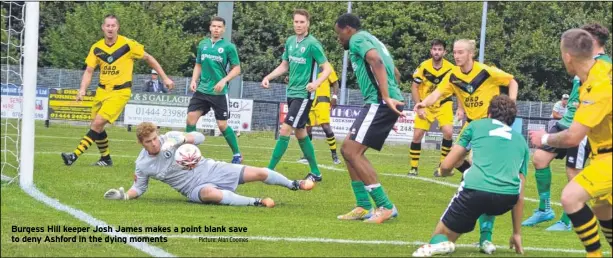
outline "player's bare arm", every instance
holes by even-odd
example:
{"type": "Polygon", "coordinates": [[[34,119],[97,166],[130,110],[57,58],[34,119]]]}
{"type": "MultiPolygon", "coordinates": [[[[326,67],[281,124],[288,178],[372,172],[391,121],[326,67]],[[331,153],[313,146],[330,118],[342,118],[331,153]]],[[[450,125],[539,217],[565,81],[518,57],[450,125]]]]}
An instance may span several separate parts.
{"type": "Polygon", "coordinates": [[[314,91],[326,80],[327,80],[332,71],[332,68],[329,62],[326,62],[320,66],[324,67],[323,68],[323,70],[321,74],[318,79],[311,83],[307,84],[307,89],[309,92],[313,92],[314,91]]]}
{"type": "Polygon", "coordinates": [[[518,90],[518,84],[516,80],[514,79],[512,79],[508,86],[508,92],[510,99],[516,102],[517,98],[518,90]]]}
{"type": "Polygon", "coordinates": [[[192,77],[190,84],[190,89],[192,92],[196,92],[196,88],[197,90],[199,76],[201,75],[201,71],[202,67],[201,64],[196,62],[194,66],[192,77]]]}
{"type": "Polygon", "coordinates": [[[453,146],[451,150],[441,164],[440,169],[441,176],[451,176],[454,168],[457,163],[465,158],[467,151],[463,146],[457,144],[453,146]]]}
{"type": "Polygon", "coordinates": [[[376,79],[378,83],[378,87],[382,98],[390,109],[391,109],[400,116],[404,116],[405,115],[396,108],[397,105],[404,105],[404,103],[390,98],[388,89],[387,74],[382,60],[376,49],[371,49],[365,54],[365,59],[372,69],[376,79]]]}
{"type": "Polygon", "coordinates": [[[555,119],[562,119],[563,116],[558,112],[554,110],[553,112],[552,110],[552,117],[555,119]]]}
{"type": "Polygon", "coordinates": [[[240,75],[241,71],[241,69],[240,65],[235,65],[231,68],[230,72],[215,85],[214,90],[217,92],[221,92],[223,89],[227,84],[229,82],[234,78],[239,75],[240,75]]]}
{"type": "Polygon", "coordinates": [[[525,178],[524,174],[520,173],[520,192],[518,200],[512,210],[512,215],[513,233],[509,241],[509,246],[511,249],[515,249],[516,253],[523,254],[523,249],[521,235],[521,226],[523,214],[524,204],[524,194],[525,178]]]}
{"type": "Polygon", "coordinates": [[[402,83],[401,82],[401,74],[397,68],[398,67],[394,67],[394,72],[395,78],[398,84],[402,83]]]}
{"type": "Polygon", "coordinates": [[[534,131],[529,132],[531,143],[537,147],[544,145],[559,148],[568,148],[578,146],[587,134],[590,129],[589,127],[575,121],[574,120],[569,129],[553,134],[547,134],[544,130],[534,131]]]}
{"type": "MultiPolygon", "coordinates": [[[[412,96],[413,103],[419,103],[420,101],[419,91],[418,88],[421,85],[413,81],[411,88],[411,98],[412,96]]],[[[420,118],[425,119],[425,110],[423,109],[419,109],[415,111],[418,115],[420,118]]]]}
{"type": "Polygon", "coordinates": [[[159,63],[155,58],[146,52],[145,52],[142,59],[153,69],[155,70],[162,79],[164,84],[165,84],[170,91],[174,88],[174,82],[168,77],[159,63]]]}
{"type": "Polygon", "coordinates": [[[83,74],[79,92],[76,97],[76,101],[81,101],[86,93],[86,91],[90,84],[92,79],[93,73],[95,68],[87,66],[83,74]]]}
{"type": "Polygon", "coordinates": [[[422,109],[430,106],[434,104],[442,95],[442,93],[437,89],[430,94],[422,101],[417,103],[414,107],[414,111],[416,112],[420,109],[422,109]]]}
{"type": "Polygon", "coordinates": [[[289,62],[285,60],[283,60],[279,66],[269,74],[263,78],[262,83],[261,82],[262,87],[267,88],[269,87],[269,81],[274,79],[286,73],[289,69],[289,62]]]}

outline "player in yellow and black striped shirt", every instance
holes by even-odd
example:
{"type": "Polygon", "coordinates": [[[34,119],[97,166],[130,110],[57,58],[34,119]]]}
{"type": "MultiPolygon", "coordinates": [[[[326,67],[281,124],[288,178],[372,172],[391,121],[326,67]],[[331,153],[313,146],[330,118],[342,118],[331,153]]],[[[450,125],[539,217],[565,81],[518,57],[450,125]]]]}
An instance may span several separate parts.
{"type": "MultiPolygon", "coordinates": [[[[489,105],[490,101],[496,96],[500,94],[500,86],[509,87],[509,98],[515,102],[518,90],[518,85],[513,76],[499,69],[474,61],[473,57],[475,52],[475,40],[470,40],[463,39],[455,41],[453,52],[456,66],[445,77],[436,90],[422,101],[414,106],[414,111],[419,113],[419,110],[432,105],[441,98],[444,99],[454,94],[458,99],[460,112],[455,112],[458,120],[463,119],[462,109],[465,113],[467,120],[464,127],[473,120],[487,118],[489,105]]],[[[494,217],[484,214],[479,218],[480,232],[480,250],[489,254],[493,253],[496,249],[492,242],[492,234],[494,223],[494,217]]],[[[471,165],[466,159],[462,163],[456,164],[456,168],[462,172],[466,171],[471,165]]],[[[435,176],[440,176],[440,169],[435,170],[435,176]]]]}
{"type": "Polygon", "coordinates": [[[587,253],[587,257],[602,257],[599,232],[599,224],[608,243],[612,246],[613,220],[611,213],[613,200],[612,195],[613,130],[612,73],[612,65],[605,60],[594,60],[594,39],[590,33],[581,29],[572,29],[565,32],[561,38],[560,48],[563,61],[568,73],[577,76],[582,83],[579,89],[579,105],[572,123],[568,129],[554,134],[546,134],[544,130],[529,133],[531,141],[537,148],[543,145],[559,148],[567,148],[579,145],[586,135],[592,150],[590,164],[567,184],[562,193],[561,202],[564,209],[571,221],[575,232],[579,237],[587,253]],[[589,201],[592,208],[585,204],[589,201]]]}
{"type": "Polygon", "coordinates": [[[100,166],[111,166],[113,163],[111,159],[107,135],[104,128],[107,123],[113,123],[117,120],[131,96],[132,79],[134,60],[139,59],[145,60],[151,68],[155,70],[163,80],[164,84],[170,89],[174,88],[174,83],[166,74],[155,58],[145,52],[144,46],[133,40],[118,34],[119,28],[119,19],[114,15],[106,15],[101,27],[104,34],[104,38],[93,44],[85,61],[86,66],[76,100],[81,101],[90,83],[95,68],[100,66],[100,82],[97,88],[92,108],[92,121],[90,129],[80,142],[74,152],[60,154],[65,164],[69,166],[95,142],[101,154],[101,159],[93,165],[100,166]]]}
{"type": "MultiPolygon", "coordinates": [[[[441,146],[441,162],[448,154],[452,146],[453,122],[453,103],[450,97],[437,101],[434,105],[429,108],[419,110],[415,117],[413,139],[410,145],[409,155],[411,167],[408,174],[411,176],[417,176],[419,160],[421,152],[421,142],[425,134],[430,128],[432,122],[436,119],[443,134],[443,138],[441,146]]],[[[415,103],[419,103],[435,90],[446,74],[450,72],[454,65],[443,58],[446,52],[446,45],[444,41],[436,39],[431,42],[430,54],[431,58],[421,63],[415,71],[413,75],[412,94],[412,98],[415,103]]]]}

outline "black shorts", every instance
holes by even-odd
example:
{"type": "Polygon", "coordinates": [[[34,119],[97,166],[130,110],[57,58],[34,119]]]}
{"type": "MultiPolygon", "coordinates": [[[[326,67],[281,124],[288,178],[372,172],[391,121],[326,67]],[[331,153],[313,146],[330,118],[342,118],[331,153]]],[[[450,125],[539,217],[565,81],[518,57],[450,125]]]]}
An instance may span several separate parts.
{"type": "MultiPolygon", "coordinates": [[[[399,116],[385,104],[366,104],[361,110],[359,115],[352,125],[349,131],[350,139],[378,151],[381,150],[388,136],[399,116]]],[[[403,111],[403,106],[396,106],[399,111],[403,111]]]]}
{"type": "Polygon", "coordinates": [[[284,122],[289,125],[296,129],[305,128],[309,118],[309,114],[311,107],[312,103],[312,99],[292,98],[288,98],[287,101],[288,108],[288,112],[286,115],[284,122]]]}
{"type": "Polygon", "coordinates": [[[199,92],[195,92],[190,100],[188,108],[188,113],[190,112],[199,110],[203,112],[203,116],[209,112],[211,108],[214,110],[215,115],[215,119],[223,121],[228,120],[230,117],[229,99],[227,95],[214,95],[204,94],[199,92]]]}
{"type": "Polygon", "coordinates": [[[476,190],[466,189],[461,189],[452,199],[448,207],[443,214],[441,218],[442,223],[448,228],[454,232],[462,234],[470,232],[474,229],[476,223],[481,215],[484,214],[491,216],[498,216],[506,213],[512,209],[519,199],[519,194],[515,195],[499,194],[476,190]]]}
{"type": "MultiPolygon", "coordinates": [[[[583,169],[585,166],[589,157],[591,150],[586,136],[578,146],[577,146],[566,149],[562,148],[557,148],[545,145],[539,148],[550,153],[555,153],[556,155],[555,159],[562,159],[566,157],[566,167],[578,169],[583,169]]],[[[548,131],[549,134],[557,133],[567,129],[560,124],[556,123],[555,125],[551,127],[548,131]]]]}

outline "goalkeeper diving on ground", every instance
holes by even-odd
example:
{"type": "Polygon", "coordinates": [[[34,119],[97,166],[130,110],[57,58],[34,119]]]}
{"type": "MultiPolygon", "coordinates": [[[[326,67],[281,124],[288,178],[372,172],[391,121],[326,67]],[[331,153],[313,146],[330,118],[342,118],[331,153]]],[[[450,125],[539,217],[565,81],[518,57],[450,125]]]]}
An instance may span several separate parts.
{"type": "Polygon", "coordinates": [[[136,160],[136,167],[133,186],[127,191],[122,188],[109,190],[104,194],[104,198],[114,200],[125,200],[136,199],[147,190],[150,177],[167,184],[187,198],[192,202],[207,204],[217,204],[239,206],[262,206],[270,208],[274,207],[274,201],[270,198],[257,198],[242,196],[235,192],[239,184],[260,181],[266,184],[284,186],[291,190],[310,190],[316,185],[312,180],[289,180],[283,175],[267,168],[259,168],[216,161],[198,156],[193,158],[199,161],[190,167],[184,167],[175,162],[175,153],[182,144],[189,144],[200,145],[205,139],[204,134],[197,132],[186,133],[175,131],[170,131],[163,135],[158,135],[157,126],[150,122],[143,122],[136,127],[137,138],[143,148],[136,160]]]}

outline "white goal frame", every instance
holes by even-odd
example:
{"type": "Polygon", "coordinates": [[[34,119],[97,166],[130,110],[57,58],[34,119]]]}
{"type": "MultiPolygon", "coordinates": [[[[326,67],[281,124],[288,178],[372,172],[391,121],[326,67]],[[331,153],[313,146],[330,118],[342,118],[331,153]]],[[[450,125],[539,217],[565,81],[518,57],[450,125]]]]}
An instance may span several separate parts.
{"type": "Polygon", "coordinates": [[[35,107],[37,79],[38,46],[39,14],[40,6],[39,2],[25,2],[25,29],[23,62],[22,107],[20,161],[19,172],[21,188],[27,188],[33,186],[34,155],[35,123],[34,114],[35,116],[35,107]]]}

